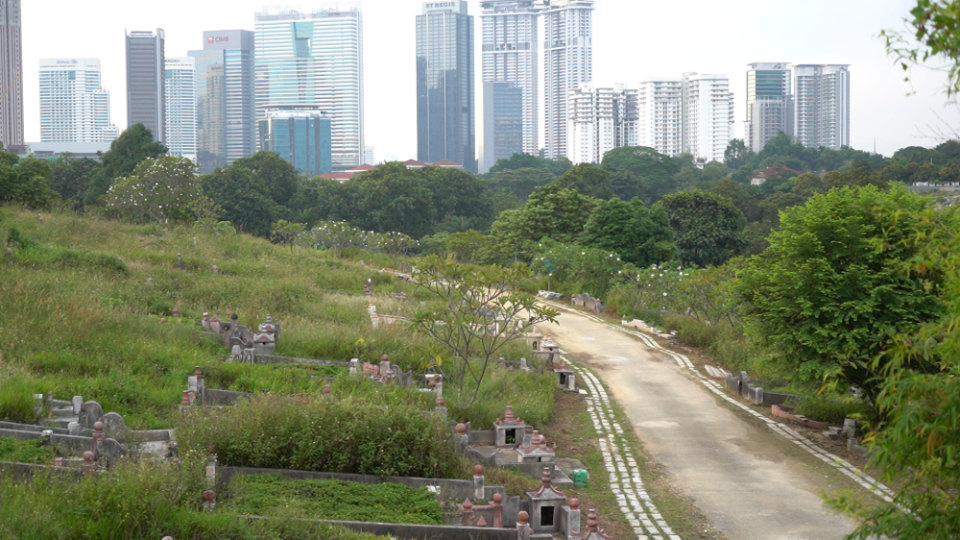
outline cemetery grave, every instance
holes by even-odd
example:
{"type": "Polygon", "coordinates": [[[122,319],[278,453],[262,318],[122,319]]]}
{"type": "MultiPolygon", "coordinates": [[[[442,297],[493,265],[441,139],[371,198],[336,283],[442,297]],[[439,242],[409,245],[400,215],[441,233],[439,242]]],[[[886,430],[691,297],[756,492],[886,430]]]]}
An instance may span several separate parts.
{"type": "MultiPolygon", "coordinates": [[[[458,398],[453,385],[422,359],[425,340],[400,324],[373,325],[368,313],[371,297],[324,294],[322,290],[365,290],[390,318],[409,316],[420,299],[403,274],[370,273],[354,264],[311,250],[297,251],[247,238],[208,231],[137,226],[53,213],[42,223],[26,221],[15,211],[6,213],[36,244],[13,254],[11,271],[0,275],[0,307],[9,315],[0,321],[0,433],[0,454],[29,467],[0,465],[0,507],[21,512],[16,518],[0,510],[0,533],[38,517],[24,505],[14,506],[12,496],[37,504],[70,506],[61,495],[39,491],[42,483],[56,481],[66,496],[121,497],[144,491],[183,493],[161,504],[149,496],[136,504],[154,501],[162,511],[142,510],[151,532],[179,531],[174,537],[200,537],[228,521],[207,516],[254,512],[241,484],[218,484],[217,471],[249,469],[342,476],[309,480],[351,482],[386,491],[391,483],[426,492],[443,512],[443,524],[415,521],[422,525],[498,530],[480,538],[527,537],[541,533],[580,534],[579,508],[557,486],[572,485],[575,456],[559,456],[534,428],[552,416],[555,392],[576,391],[576,375],[560,361],[558,345],[545,339],[512,342],[489,370],[475,404],[458,398]],[[466,460],[526,475],[512,477],[521,489],[484,485],[482,473],[463,476],[466,460]],[[68,267],[51,252],[77,253],[68,267]],[[115,477],[120,486],[90,485],[105,477],[115,477]],[[174,522],[165,530],[161,518],[174,522]]],[[[268,515],[309,515],[316,506],[297,495],[314,484],[287,488],[292,505],[270,507],[268,515]]],[[[367,513],[364,507],[351,514],[315,514],[316,518],[362,521],[402,510],[367,513]]],[[[49,526],[71,527],[69,511],[51,516],[49,526]]],[[[320,538],[361,538],[338,530],[320,538]]],[[[251,524],[272,538],[271,525],[251,524]]],[[[237,537],[252,537],[237,524],[237,537]]]]}

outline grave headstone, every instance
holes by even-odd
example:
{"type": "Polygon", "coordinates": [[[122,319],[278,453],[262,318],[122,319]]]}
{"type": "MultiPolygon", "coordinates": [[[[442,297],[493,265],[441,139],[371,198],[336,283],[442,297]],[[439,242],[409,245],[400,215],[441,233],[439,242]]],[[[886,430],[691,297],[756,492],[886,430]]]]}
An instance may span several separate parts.
{"type": "Polygon", "coordinates": [[[91,428],[93,427],[95,423],[99,422],[104,415],[102,407],[95,401],[87,401],[81,406],[81,410],[79,416],[79,421],[82,427],[91,428]]]}
{"type": "Polygon", "coordinates": [[[130,433],[122,417],[117,412],[109,412],[104,415],[101,421],[103,425],[106,436],[122,441],[126,440],[130,433]]]}
{"type": "Polygon", "coordinates": [[[559,515],[560,507],[566,503],[566,495],[551,485],[551,476],[549,468],[544,468],[541,480],[541,486],[535,490],[527,492],[531,513],[533,530],[537,533],[553,533],[559,531],[559,515]]]}
{"type": "Polygon", "coordinates": [[[526,424],[520,419],[514,417],[512,406],[507,406],[503,420],[499,418],[494,422],[493,426],[496,438],[496,447],[515,447],[522,438],[526,424]]]}

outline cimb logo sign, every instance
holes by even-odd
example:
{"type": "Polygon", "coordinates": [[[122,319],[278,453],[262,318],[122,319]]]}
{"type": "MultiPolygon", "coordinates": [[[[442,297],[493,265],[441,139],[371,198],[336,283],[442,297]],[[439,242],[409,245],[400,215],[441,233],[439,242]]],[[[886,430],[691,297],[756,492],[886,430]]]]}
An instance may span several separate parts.
{"type": "Polygon", "coordinates": [[[228,42],[229,40],[229,36],[210,36],[206,39],[208,43],[213,43],[228,42]]]}

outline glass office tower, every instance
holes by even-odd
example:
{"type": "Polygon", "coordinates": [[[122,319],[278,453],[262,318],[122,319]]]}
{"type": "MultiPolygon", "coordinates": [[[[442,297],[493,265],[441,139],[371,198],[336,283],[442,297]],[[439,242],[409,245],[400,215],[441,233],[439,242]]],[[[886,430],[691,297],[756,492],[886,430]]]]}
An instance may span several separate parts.
{"type": "Polygon", "coordinates": [[[466,170],[476,173],[478,165],[475,155],[475,107],[473,18],[467,14],[467,2],[462,0],[423,3],[423,14],[416,16],[416,49],[418,136],[418,161],[429,163],[446,160],[462,165],[466,170]]]}
{"type": "Polygon", "coordinates": [[[362,20],[359,2],[342,1],[322,3],[317,11],[303,12],[289,8],[267,7],[256,15],[256,102],[258,119],[263,119],[268,109],[279,106],[305,106],[319,108],[331,122],[332,136],[333,168],[338,171],[354,168],[362,163],[364,142],[362,20]]]}
{"type": "Polygon", "coordinates": [[[210,173],[218,167],[223,167],[240,158],[251,156],[257,149],[254,68],[254,32],[243,30],[222,30],[203,32],[204,49],[187,53],[196,60],[197,90],[198,160],[202,174],[210,173]]]}

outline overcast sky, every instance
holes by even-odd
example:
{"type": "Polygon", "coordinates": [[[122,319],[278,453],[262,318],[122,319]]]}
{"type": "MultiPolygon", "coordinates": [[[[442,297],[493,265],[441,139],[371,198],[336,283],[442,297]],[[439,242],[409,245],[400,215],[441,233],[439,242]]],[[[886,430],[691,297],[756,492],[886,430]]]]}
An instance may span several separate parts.
{"type": "MultiPolygon", "coordinates": [[[[924,70],[915,71],[912,84],[903,83],[903,72],[886,57],[877,32],[890,27],[902,28],[904,17],[916,0],[677,0],[666,2],[632,0],[597,0],[594,28],[594,71],[597,85],[634,84],[649,76],[678,76],[685,71],[728,74],[736,100],[737,137],[743,137],[746,63],[761,61],[801,63],[851,63],[852,147],[869,150],[876,149],[886,155],[908,145],[931,146],[937,142],[925,136],[936,125],[960,126],[960,111],[946,103],[943,73],[924,70]]],[[[94,3],[72,0],[26,0],[22,3],[26,140],[39,141],[38,67],[40,58],[100,57],[105,88],[111,92],[113,123],[126,128],[124,30],[165,29],[167,56],[185,56],[188,50],[202,48],[202,30],[254,29],[254,13],[267,3],[253,0],[100,0],[94,3]]],[[[366,145],[375,147],[377,159],[416,157],[415,44],[414,19],[422,4],[414,0],[363,0],[365,81],[366,145]]],[[[468,0],[471,14],[479,14],[479,0],[468,0]]],[[[303,9],[319,6],[321,2],[302,2],[303,9]]],[[[474,20],[479,44],[479,20],[474,20]]],[[[478,126],[481,101],[478,91],[478,126]]],[[[479,76],[479,51],[475,59],[479,76]]]]}

